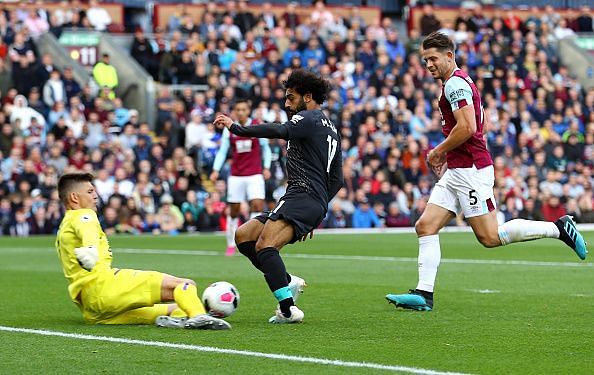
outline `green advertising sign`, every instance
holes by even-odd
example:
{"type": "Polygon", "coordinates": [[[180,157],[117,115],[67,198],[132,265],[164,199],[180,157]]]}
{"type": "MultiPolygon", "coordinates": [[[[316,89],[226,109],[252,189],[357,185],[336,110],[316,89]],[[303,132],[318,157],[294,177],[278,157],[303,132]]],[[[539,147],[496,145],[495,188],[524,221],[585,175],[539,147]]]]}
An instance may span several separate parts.
{"type": "Polygon", "coordinates": [[[98,33],[90,32],[64,32],[61,36],[59,40],[60,44],[64,46],[96,46],[99,44],[100,36],[98,33]]]}

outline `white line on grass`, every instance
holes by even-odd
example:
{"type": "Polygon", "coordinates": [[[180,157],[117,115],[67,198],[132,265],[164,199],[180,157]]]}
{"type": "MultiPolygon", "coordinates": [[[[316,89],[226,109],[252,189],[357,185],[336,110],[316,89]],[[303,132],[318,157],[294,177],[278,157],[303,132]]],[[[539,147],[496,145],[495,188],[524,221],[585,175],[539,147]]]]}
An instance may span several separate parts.
{"type": "MultiPolygon", "coordinates": [[[[594,267],[594,263],[574,262],[557,262],[537,261],[515,260],[472,259],[466,259],[446,258],[441,260],[442,263],[463,264],[496,265],[507,265],[554,267],[594,267]]],[[[377,256],[339,255],[307,254],[291,253],[288,252],[281,255],[285,258],[315,259],[326,260],[348,260],[371,261],[394,262],[416,262],[419,260],[415,257],[399,257],[377,256]]],[[[222,252],[218,251],[196,250],[162,249],[115,248],[113,253],[168,255],[201,256],[221,256],[222,252]]],[[[14,248],[12,249],[2,249],[0,252],[10,251],[16,253],[25,251],[56,250],[52,248],[14,248]]]]}
{"type": "MultiPolygon", "coordinates": [[[[468,264],[505,265],[545,266],[560,267],[593,267],[594,263],[564,262],[525,261],[519,260],[502,260],[458,259],[453,258],[449,259],[441,259],[441,263],[468,264]]],[[[342,255],[306,254],[283,253],[282,257],[293,258],[331,260],[352,260],[375,261],[408,262],[418,262],[417,257],[398,257],[342,255]]],[[[222,252],[212,251],[187,250],[149,249],[145,249],[121,248],[113,251],[117,253],[146,254],[179,255],[208,256],[220,256],[222,252]]]]}
{"type": "Polygon", "coordinates": [[[326,359],[322,358],[295,356],[291,355],[268,353],[220,348],[204,346],[164,342],[160,341],[150,341],[115,337],[68,333],[56,331],[0,326],[0,331],[23,333],[47,336],[53,336],[84,340],[89,340],[157,347],[161,347],[203,352],[207,352],[273,359],[288,361],[309,363],[342,367],[365,368],[401,372],[414,374],[433,375],[465,375],[461,373],[436,371],[428,369],[393,365],[386,365],[364,362],[356,362],[326,359]]]}

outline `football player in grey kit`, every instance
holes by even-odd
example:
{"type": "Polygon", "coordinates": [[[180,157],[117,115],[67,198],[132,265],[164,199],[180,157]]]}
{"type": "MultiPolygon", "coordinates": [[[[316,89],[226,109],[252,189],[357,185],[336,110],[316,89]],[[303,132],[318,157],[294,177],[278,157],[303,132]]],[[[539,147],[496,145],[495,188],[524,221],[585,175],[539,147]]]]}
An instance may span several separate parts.
{"type": "Polygon", "coordinates": [[[388,294],[385,299],[399,307],[421,311],[431,311],[433,307],[433,291],[441,254],[438,232],[459,213],[463,213],[480,243],[489,248],[501,246],[516,242],[547,238],[558,238],[574,250],[580,259],[585,259],[587,251],[583,237],[578,231],[571,217],[566,215],[553,222],[534,221],[515,219],[498,226],[493,190],[494,182],[493,164],[483,136],[483,126],[484,114],[479,93],[474,83],[467,73],[458,68],[455,61],[455,48],[453,43],[444,33],[434,32],[423,41],[421,54],[431,75],[443,83],[439,106],[445,140],[427,154],[427,163],[440,178],[430,196],[427,207],[414,226],[419,240],[418,273],[419,277],[417,287],[406,294],[388,294]]]}
{"type": "Polygon", "coordinates": [[[304,313],[295,305],[295,301],[305,285],[304,280],[287,273],[279,251],[284,245],[306,239],[321,222],[326,214],[329,202],[343,185],[341,145],[340,135],[332,122],[325,116],[320,107],[327,98],[330,87],[328,82],[314,73],[303,69],[298,69],[291,72],[287,80],[283,82],[286,100],[285,105],[291,119],[284,124],[263,124],[252,127],[243,127],[233,123],[232,119],[222,114],[218,114],[215,120],[215,126],[225,126],[231,133],[241,136],[272,138],[280,138],[288,140],[287,149],[287,163],[288,185],[286,193],[271,212],[259,216],[242,225],[237,231],[235,239],[239,251],[249,259],[255,267],[262,272],[279,305],[275,315],[268,320],[272,323],[297,323],[303,321],[304,313]]]}

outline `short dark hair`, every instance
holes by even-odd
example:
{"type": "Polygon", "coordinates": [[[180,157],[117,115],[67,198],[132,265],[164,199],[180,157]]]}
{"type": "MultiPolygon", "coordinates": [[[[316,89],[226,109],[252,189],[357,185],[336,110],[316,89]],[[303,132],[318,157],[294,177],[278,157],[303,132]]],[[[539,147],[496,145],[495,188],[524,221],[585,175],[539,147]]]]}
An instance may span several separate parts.
{"type": "Polygon", "coordinates": [[[93,182],[94,176],[90,173],[69,173],[61,176],[58,182],[58,190],[59,198],[63,204],[67,204],[69,195],[78,184],[86,182],[93,182]]]}
{"type": "Polygon", "coordinates": [[[249,108],[251,105],[251,101],[245,98],[239,98],[233,101],[232,107],[234,110],[236,106],[243,103],[247,104],[249,108]]]}
{"type": "Polygon", "coordinates": [[[446,34],[436,31],[430,34],[423,40],[422,45],[423,49],[428,49],[435,48],[441,52],[448,51],[455,52],[455,47],[454,43],[446,34]]]}
{"type": "Polygon", "coordinates": [[[304,69],[295,69],[290,74],[287,80],[283,81],[282,83],[285,89],[292,89],[302,96],[310,92],[315,102],[321,105],[327,100],[331,87],[328,81],[315,73],[304,69]]]}

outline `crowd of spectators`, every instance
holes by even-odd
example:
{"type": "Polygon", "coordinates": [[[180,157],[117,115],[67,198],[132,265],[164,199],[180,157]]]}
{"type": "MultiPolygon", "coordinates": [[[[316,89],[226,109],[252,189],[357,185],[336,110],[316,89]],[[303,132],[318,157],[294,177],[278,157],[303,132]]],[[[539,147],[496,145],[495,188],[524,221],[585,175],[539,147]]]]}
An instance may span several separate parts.
{"type": "MultiPolygon", "coordinates": [[[[423,35],[439,29],[457,41],[457,61],[474,79],[483,97],[486,139],[495,162],[496,192],[501,222],[517,217],[549,221],[569,212],[580,222],[594,222],[592,183],[594,152],[594,90],[584,90],[560,63],[556,41],[593,23],[587,7],[570,19],[563,19],[552,7],[522,20],[508,10],[487,18],[480,8],[462,9],[454,23],[440,21],[429,4],[424,6],[421,27],[401,36],[391,19],[378,19],[367,25],[355,7],[347,18],[338,17],[318,1],[307,16],[297,16],[294,3],[278,18],[267,3],[255,13],[244,2],[227,1],[223,12],[209,1],[200,20],[183,13],[169,18],[168,28],[147,36],[138,28],[130,53],[158,82],[188,85],[177,95],[163,85],[157,98],[158,120],[154,129],[139,121],[138,111],[126,107],[109,86],[96,93],[75,83],[70,70],[57,71],[48,55],[39,56],[31,39],[35,37],[25,22],[10,12],[0,12],[0,38],[7,47],[0,59],[0,91],[2,103],[0,142],[0,233],[18,235],[55,232],[63,212],[55,189],[58,176],[67,171],[88,171],[97,174],[95,184],[101,199],[100,218],[106,233],[168,233],[225,230],[226,168],[215,183],[208,180],[221,132],[211,124],[215,112],[230,112],[232,101],[239,97],[251,99],[254,119],[265,122],[285,121],[282,81],[293,67],[305,67],[322,73],[334,86],[324,110],[341,132],[345,185],[330,203],[324,228],[411,226],[424,210],[435,179],[424,162],[427,151],[443,140],[437,100],[441,88],[426,71],[417,53],[423,35]]],[[[271,176],[266,182],[266,199],[270,208],[282,194],[286,185],[285,141],[273,139],[271,176]]],[[[249,218],[247,205],[242,206],[242,218],[249,218]]],[[[109,56],[100,62],[109,66],[109,56]]]]}

